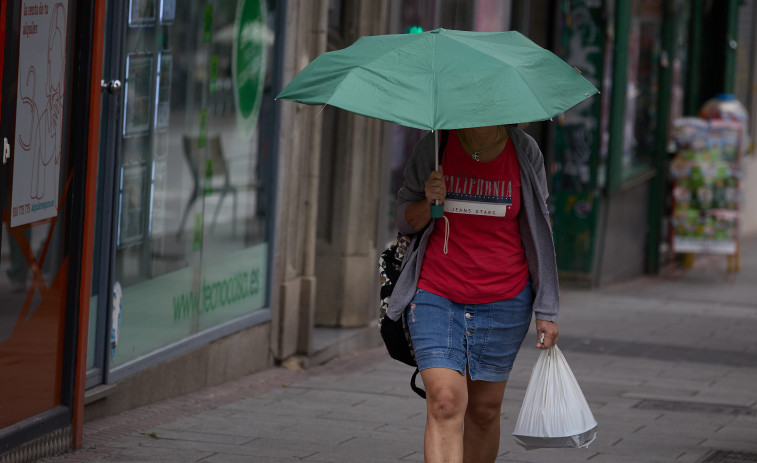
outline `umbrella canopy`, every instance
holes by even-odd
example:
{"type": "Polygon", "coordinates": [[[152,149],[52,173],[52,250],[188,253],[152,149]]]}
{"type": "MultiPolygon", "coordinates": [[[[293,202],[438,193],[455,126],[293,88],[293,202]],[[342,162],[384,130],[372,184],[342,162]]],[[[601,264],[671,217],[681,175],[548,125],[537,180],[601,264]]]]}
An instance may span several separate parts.
{"type": "Polygon", "coordinates": [[[277,98],[308,104],[328,104],[359,114],[425,130],[455,129],[546,120],[561,113],[597,92],[596,88],[573,68],[551,52],[540,47],[516,31],[489,33],[438,29],[418,34],[398,34],[363,37],[347,48],[322,54],[302,70],[283,90],[277,98]]]}

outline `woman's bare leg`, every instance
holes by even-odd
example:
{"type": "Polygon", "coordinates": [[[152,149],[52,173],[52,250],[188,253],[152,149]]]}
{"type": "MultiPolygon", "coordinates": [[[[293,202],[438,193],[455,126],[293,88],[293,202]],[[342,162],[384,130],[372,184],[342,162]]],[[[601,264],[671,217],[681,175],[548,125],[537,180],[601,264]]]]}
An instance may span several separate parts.
{"type": "Polygon", "coordinates": [[[498,453],[500,440],[500,422],[501,406],[506,385],[506,381],[502,382],[472,381],[467,375],[468,402],[464,420],[464,463],[493,463],[496,459],[498,453]]]}
{"type": "Polygon", "coordinates": [[[427,416],[424,443],[424,462],[429,463],[463,463],[463,424],[467,403],[467,387],[465,377],[455,370],[444,368],[430,368],[422,371],[421,374],[427,395],[427,416]]]}

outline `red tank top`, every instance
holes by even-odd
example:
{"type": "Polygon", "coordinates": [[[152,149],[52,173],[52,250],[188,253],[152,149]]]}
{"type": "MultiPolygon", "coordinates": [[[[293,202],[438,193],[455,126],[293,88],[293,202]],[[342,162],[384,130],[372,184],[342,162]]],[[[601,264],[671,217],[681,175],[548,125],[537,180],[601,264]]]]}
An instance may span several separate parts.
{"type": "Polygon", "coordinates": [[[463,149],[455,131],[451,129],[442,162],[447,192],[443,212],[449,221],[448,253],[444,255],[445,219],[437,219],[424,256],[418,287],[442,296],[454,302],[476,304],[512,299],[522,291],[528,279],[528,269],[521,241],[518,218],[521,203],[519,162],[513,144],[509,139],[502,153],[490,162],[481,163],[471,158],[463,149]]]}

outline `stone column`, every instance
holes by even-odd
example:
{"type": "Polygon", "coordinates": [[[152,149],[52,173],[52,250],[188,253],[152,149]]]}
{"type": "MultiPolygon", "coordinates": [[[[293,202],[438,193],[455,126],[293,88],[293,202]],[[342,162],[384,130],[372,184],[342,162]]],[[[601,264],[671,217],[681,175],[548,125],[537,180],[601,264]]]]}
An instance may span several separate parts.
{"type": "MultiPolygon", "coordinates": [[[[332,151],[323,153],[324,158],[331,161],[321,165],[321,177],[331,179],[320,188],[323,214],[319,214],[317,242],[318,293],[316,302],[315,323],[322,326],[359,327],[370,323],[376,318],[378,289],[376,228],[379,218],[385,211],[379,210],[380,196],[384,187],[381,181],[382,158],[388,155],[385,151],[382,137],[384,122],[356,115],[340,110],[333,110],[324,127],[324,145],[332,151]]],[[[389,0],[343,2],[340,46],[347,46],[363,35],[388,34],[389,0]]]]}
{"type": "MultiPolygon", "coordinates": [[[[272,335],[271,348],[275,357],[280,360],[298,353],[306,353],[309,349],[315,297],[315,237],[318,212],[317,199],[321,137],[321,121],[315,117],[320,108],[280,100],[281,110],[281,121],[274,245],[274,260],[272,280],[272,335]]],[[[317,56],[326,51],[328,0],[287,2],[283,81],[284,85],[317,56]]]]}

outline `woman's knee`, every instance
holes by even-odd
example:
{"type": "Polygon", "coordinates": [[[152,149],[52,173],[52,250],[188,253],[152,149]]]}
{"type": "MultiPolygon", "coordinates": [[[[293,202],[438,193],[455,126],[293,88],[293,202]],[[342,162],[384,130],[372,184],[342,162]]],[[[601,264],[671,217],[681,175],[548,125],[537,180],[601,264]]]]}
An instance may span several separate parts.
{"type": "Polygon", "coordinates": [[[437,420],[444,420],[459,419],[463,417],[467,406],[467,394],[465,390],[453,385],[441,384],[427,390],[427,402],[428,412],[431,417],[437,420]]]}
{"type": "Polygon", "coordinates": [[[488,401],[478,401],[474,400],[467,403],[466,416],[466,421],[469,421],[478,426],[488,426],[498,421],[501,413],[501,401],[494,400],[488,401]]]}

